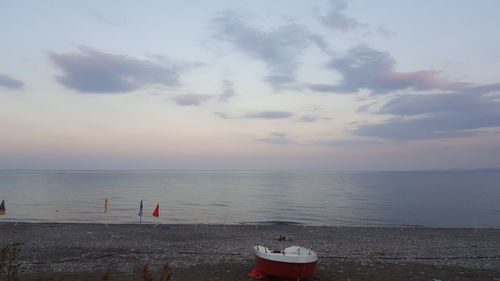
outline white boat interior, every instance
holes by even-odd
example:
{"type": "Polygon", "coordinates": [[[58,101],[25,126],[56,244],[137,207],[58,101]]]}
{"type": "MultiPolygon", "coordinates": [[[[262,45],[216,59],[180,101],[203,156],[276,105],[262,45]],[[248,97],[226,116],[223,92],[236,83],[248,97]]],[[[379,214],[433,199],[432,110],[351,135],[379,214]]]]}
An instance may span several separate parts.
{"type": "Polygon", "coordinates": [[[272,261],[290,263],[310,263],[317,262],[318,258],[317,253],[313,250],[298,246],[292,246],[287,248],[282,251],[271,250],[264,246],[258,245],[254,247],[254,252],[257,257],[272,261]]]}

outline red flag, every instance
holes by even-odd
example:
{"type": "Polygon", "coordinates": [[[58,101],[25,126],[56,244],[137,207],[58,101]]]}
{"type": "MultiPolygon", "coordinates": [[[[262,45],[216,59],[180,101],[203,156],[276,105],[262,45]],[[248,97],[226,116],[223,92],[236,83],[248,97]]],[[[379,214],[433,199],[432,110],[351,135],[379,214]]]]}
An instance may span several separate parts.
{"type": "Polygon", "coordinates": [[[156,209],[155,207],[154,211],[152,215],[156,217],[159,217],[159,204],[157,204],[156,209]]]}

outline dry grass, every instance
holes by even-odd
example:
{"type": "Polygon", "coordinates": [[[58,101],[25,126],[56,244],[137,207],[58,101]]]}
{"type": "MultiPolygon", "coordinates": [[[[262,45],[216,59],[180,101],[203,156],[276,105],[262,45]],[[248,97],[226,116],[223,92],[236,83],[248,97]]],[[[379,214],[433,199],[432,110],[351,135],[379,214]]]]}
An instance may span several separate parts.
{"type": "Polygon", "coordinates": [[[160,281],[166,281],[170,280],[173,274],[173,272],[169,264],[168,263],[164,265],[160,271],[160,281]]]}
{"type": "Polygon", "coordinates": [[[140,267],[139,274],[139,280],[146,281],[153,281],[153,277],[151,272],[150,271],[149,266],[148,264],[144,264],[140,267]]]}
{"type": "Polygon", "coordinates": [[[17,274],[18,274],[20,264],[17,261],[20,252],[19,248],[12,246],[9,245],[5,246],[0,246],[0,281],[19,281],[17,274]]]}
{"type": "MultiPolygon", "coordinates": [[[[19,281],[18,274],[20,270],[20,262],[17,261],[18,257],[19,257],[20,249],[14,246],[9,245],[5,246],[0,246],[0,281],[19,281]]],[[[139,268],[138,281],[154,281],[155,279],[150,269],[150,267],[147,263],[140,266],[139,268]]],[[[166,281],[170,280],[173,274],[173,271],[167,262],[159,271],[159,281],[166,281]]],[[[108,270],[100,276],[100,281],[106,281],[113,280],[112,276],[108,270]]],[[[46,279],[42,277],[37,280],[63,281],[63,278],[56,279],[52,278],[46,279]]]]}
{"type": "MultiPolygon", "coordinates": [[[[148,264],[144,264],[140,267],[139,272],[139,280],[144,281],[154,281],[155,279],[152,273],[148,264]]],[[[160,269],[159,273],[160,277],[159,281],[166,281],[170,280],[173,274],[173,271],[168,263],[167,263],[160,269]]]]}
{"type": "Polygon", "coordinates": [[[107,272],[101,275],[101,281],[108,281],[110,276],[110,274],[111,273],[107,272]]]}

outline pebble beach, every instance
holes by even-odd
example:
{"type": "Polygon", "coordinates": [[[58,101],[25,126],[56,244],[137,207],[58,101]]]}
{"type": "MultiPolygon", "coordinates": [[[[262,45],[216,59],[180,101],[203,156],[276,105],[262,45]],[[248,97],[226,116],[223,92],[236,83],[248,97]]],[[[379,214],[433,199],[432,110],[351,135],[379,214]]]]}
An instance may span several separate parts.
{"type": "Polygon", "coordinates": [[[112,280],[137,280],[138,266],[148,264],[153,271],[168,262],[174,272],[172,280],[254,280],[247,276],[254,264],[252,246],[259,244],[270,248],[281,249],[293,245],[298,245],[316,250],[320,259],[314,279],[327,280],[451,280],[496,280],[500,280],[500,229],[446,229],[424,228],[376,228],[290,225],[163,225],[85,224],[33,223],[0,223],[0,245],[13,245],[21,250],[19,256],[21,280],[41,280],[40,275],[48,279],[70,277],[74,280],[99,280],[98,275],[109,271],[112,280]]]}

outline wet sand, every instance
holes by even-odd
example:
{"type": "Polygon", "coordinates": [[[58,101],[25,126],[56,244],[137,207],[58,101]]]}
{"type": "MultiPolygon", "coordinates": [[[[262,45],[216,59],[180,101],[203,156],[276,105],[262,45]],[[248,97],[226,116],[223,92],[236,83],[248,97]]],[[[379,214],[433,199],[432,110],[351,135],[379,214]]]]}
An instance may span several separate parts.
{"type": "Polygon", "coordinates": [[[136,225],[0,223],[0,245],[13,245],[21,249],[19,260],[22,268],[21,280],[100,280],[100,276],[106,272],[110,273],[110,280],[140,280],[136,277],[139,265],[147,263],[155,273],[164,263],[170,263],[174,273],[172,280],[254,280],[247,276],[255,264],[251,246],[258,244],[272,248],[281,249],[293,245],[311,247],[318,252],[320,259],[314,280],[500,280],[500,229],[452,229],[332,227],[285,225],[136,225]],[[280,235],[286,237],[285,241],[276,240],[280,235]]]}

